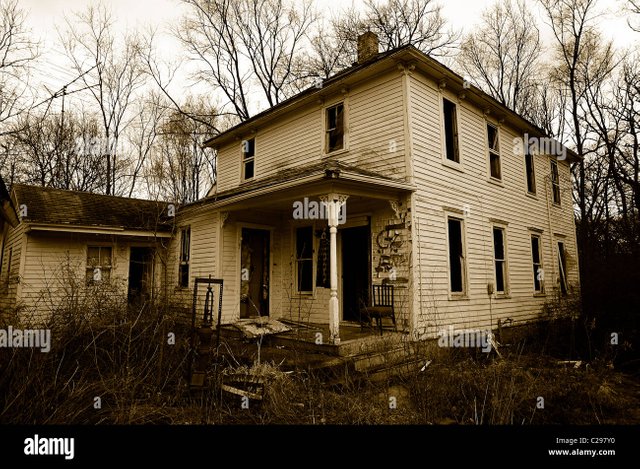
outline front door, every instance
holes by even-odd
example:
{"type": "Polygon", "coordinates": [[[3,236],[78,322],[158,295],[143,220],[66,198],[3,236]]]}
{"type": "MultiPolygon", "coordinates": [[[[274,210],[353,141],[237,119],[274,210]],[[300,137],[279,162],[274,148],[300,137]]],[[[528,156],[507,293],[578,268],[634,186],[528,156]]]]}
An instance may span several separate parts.
{"type": "Polygon", "coordinates": [[[367,304],[369,295],[370,261],[370,226],[341,229],[342,253],[342,277],[343,321],[360,321],[360,316],[359,312],[361,303],[367,304]]]}
{"type": "Polygon", "coordinates": [[[270,232],[266,230],[243,228],[241,243],[241,266],[240,275],[241,279],[240,302],[240,318],[246,318],[269,315],[269,272],[270,258],[269,254],[270,238],[270,232]]]}

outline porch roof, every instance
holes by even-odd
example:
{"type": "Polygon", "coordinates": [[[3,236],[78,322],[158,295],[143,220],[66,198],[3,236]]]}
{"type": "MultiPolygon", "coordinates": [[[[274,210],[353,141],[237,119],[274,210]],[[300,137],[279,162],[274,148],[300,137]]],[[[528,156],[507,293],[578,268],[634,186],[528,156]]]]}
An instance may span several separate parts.
{"type": "Polygon", "coordinates": [[[415,185],[385,176],[378,173],[342,163],[337,161],[330,161],[306,166],[283,170],[272,176],[243,184],[236,188],[214,194],[196,202],[183,206],[183,209],[205,205],[209,208],[220,208],[249,202],[248,205],[256,205],[248,201],[268,194],[270,202],[304,196],[309,196],[331,192],[343,192],[347,194],[360,195],[374,198],[387,199],[401,193],[412,192],[416,190],[415,185]]]}

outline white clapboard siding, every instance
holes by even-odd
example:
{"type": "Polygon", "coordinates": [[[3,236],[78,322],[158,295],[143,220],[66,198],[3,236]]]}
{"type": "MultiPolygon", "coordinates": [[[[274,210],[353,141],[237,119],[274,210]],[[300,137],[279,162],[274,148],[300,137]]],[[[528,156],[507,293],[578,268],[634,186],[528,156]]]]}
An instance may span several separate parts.
{"type": "MultiPolygon", "coordinates": [[[[341,162],[401,179],[405,177],[404,142],[404,119],[402,103],[402,82],[397,70],[393,68],[390,72],[352,87],[344,94],[338,93],[325,97],[324,104],[315,103],[272,120],[258,129],[255,134],[247,134],[246,138],[255,138],[255,180],[273,176],[282,170],[319,163],[329,155],[341,162]],[[328,155],[324,154],[324,108],[341,101],[345,104],[345,127],[347,150],[328,155]]],[[[241,138],[219,149],[217,191],[220,192],[238,187],[241,182],[241,138]]]]}
{"type": "MultiPolygon", "coordinates": [[[[535,166],[538,197],[527,196],[524,156],[514,148],[514,138],[521,138],[521,132],[503,125],[499,129],[502,177],[502,185],[490,182],[486,138],[486,120],[481,110],[464,101],[457,102],[461,159],[460,171],[443,163],[440,101],[443,97],[435,84],[418,73],[411,77],[411,98],[414,172],[416,185],[414,222],[419,231],[419,265],[417,293],[420,297],[421,310],[417,312],[418,328],[432,332],[448,325],[459,327],[495,327],[498,320],[511,319],[516,322],[537,318],[544,302],[552,297],[551,267],[558,264],[548,236],[555,233],[564,235],[570,259],[576,259],[575,229],[572,212],[568,165],[561,161],[560,173],[566,187],[562,194],[562,207],[551,207],[548,218],[544,182],[551,174],[548,156],[536,156],[535,166]],[[460,300],[449,299],[448,254],[447,248],[445,207],[466,211],[465,224],[468,288],[468,299],[460,300]],[[490,301],[486,290],[488,282],[494,282],[493,261],[492,219],[506,222],[509,297],[490,301]],[[547,297],[534,297],[529,228],[543,229],[542,238],[547,297]]],[[[577,264],[569,262],[569,282],[575,285],[578,281],[577,264]]]]}

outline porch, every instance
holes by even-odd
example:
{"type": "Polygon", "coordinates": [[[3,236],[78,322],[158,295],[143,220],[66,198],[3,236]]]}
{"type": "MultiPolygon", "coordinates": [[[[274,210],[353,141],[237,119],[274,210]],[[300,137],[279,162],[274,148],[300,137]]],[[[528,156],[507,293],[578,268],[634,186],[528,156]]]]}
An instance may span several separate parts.
{"type": "MultiPolygon", "coordinates": [[[[313,341],[317,341],[316,333],[321,335],[321,345],[336,346],[358,338],[349,326],[360,322],[361,307],[370,303],[372,284],[393,284],[397,327],[400,332],[411,329],[410,258],[410,196],[412,188],[405,183],[337,163],[309,169],[302,174],[249,184],[241,191],[219,195],[213,207],[218,210],[220,224],[218,264],[225,286],[223,317],[227,323],[254,317],[268,317],[302,323],[321,324],[324,330],[314,330],[313,341]]],[[[298,330],[298,339],[304,340],[309,331],[298,330]]]]}

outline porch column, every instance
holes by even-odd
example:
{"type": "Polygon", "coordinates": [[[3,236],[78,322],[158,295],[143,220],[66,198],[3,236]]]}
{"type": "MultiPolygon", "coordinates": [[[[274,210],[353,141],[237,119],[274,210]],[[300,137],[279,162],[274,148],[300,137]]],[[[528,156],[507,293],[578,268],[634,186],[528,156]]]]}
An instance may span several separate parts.
{"type": "Polygon", "coordinates": [[[329,316],[330,342],[336,345],[340,343],[339,332],[339,326],[340,310],[338,294],[337,250],[337,229],[340,219],[340,210],[349,196],[340,194],[331,193],[326,196],[321,196],[320,198],[328,211],[328,221],[330,236],[330,291],[329,316]]]}

